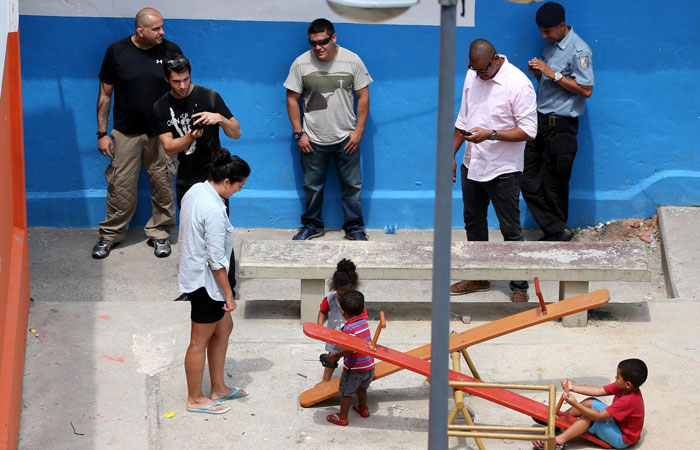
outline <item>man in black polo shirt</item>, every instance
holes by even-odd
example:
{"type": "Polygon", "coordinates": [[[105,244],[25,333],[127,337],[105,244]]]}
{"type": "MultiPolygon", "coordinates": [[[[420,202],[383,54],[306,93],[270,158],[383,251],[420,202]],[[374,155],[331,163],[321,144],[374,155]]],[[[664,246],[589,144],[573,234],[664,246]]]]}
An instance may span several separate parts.
{"type": "Polygon", "coordinates": [[[211,151],[220,147],[219,128],[228,136],[234,139],[240,138],[241,134],[240,126],[219,94],[215,91],[192,83],[190,61],[179,53],[171,56],[164,63],[163,69],[166,81],[170,84],[170,91],[163,95],[153,106],[153,114],[155,118],[155,129],[166,153],[171,156],[177,155],[179,163],[177,172],[176,189],[178,208],[188,189],[193,185],[208,179],[208,166],[211,161],[211,151]]]}
{"type": "Polygon", "coordinates": [[[106,51],[99,75],[100,85],[97,104],[98,148],[103,155],[112,158],[105,174],[108,184],[106,219],[98,225],[100,237],[92,252],[93,258],[100,259],[107,257],[112,247],[124,238],[126,228],[136,210],[137,200],[137,189],[142,157],[151,183],[152,216],[145,227],[149,245],[154,247],[156,257],[166,257],[170,254],[169,231],[175,224],[175,210],[172,188],[172,180],[174,169],[153,131],[152,104],[169,89],[162,76],[162,63],[167,59],[166,55],[182,52],[177,45],[163,38],[163,18],[159,12],[151,8],[143,8],[136,16],[134,34],[112,44],[106,51]],[[107,131],[112,92],[114,92],[114,122],[111,140],[107,131]]]}

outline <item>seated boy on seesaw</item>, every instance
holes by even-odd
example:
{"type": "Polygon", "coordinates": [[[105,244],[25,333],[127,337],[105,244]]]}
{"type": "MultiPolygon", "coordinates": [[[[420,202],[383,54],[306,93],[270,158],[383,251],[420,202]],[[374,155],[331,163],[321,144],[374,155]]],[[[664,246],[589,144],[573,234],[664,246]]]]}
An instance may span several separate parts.
{"type": "MultiPolygon", "coordinates": [[[[644,404],[641,392],[639,388],[647,379],[648,370],[644,362],[638,359],[628,359],[622,361],[618,364],[615,382],[604,386],[584,386],[574,385],[568,378],[562,381],[563,388],[569,392],[563,397],[572,407],[565,413],[578,418],[570,427],[556,437],[556,450],[566,449],[565,443],[587,431],[595,435],[615,448],[622,449],[634,444],[639,440],[643,428],[644,416],[644,404]],[[590,397],[579,403],[571,393],[575,393],[591,396],[615,395],[610,407],[596,398],[590,397]]],[[[539,441],[533,441],[533,448],[538,449],[545,449],[545,442],[539,441]]]]}

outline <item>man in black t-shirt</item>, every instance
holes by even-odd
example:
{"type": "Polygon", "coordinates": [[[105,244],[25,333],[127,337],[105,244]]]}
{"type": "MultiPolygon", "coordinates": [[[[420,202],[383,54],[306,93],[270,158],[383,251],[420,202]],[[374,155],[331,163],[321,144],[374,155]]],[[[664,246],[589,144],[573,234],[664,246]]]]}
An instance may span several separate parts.
{"type": "Polygon", "coordinates": [[[163,257],[170,255],[169,231],[175,224],[175,207],[173,199],[172,180],[174,173],[173,164],[162,148],[153,129],[152,104],[168,90],[168,85],[163,79],[162,65],[169,54],[182,52],[177,45],[163,38],[163,18],[159,12],[151,8],[145,8],[139,11],[135,19],[135,34],[111,44],[105,54],[99,75],[100,86],[97,104],[98,148],[103,155],[112,158],[105,174],[108,184],[106,219],[98,225],[100,237],[92,252],[93,258],[100,259],[107,257],[112,247],[124,238],[125,231],[136,209],[138,181],[142,158],[151,183],[152,216],[146,225],[145,232],[156,256],[163,257]],[[107,131],[112,95],[114,91],[114,100],[112,142],[107,131]]]}
{"type": "Polygon", "coordinates": [[[228,136],[234,139],[240,138],[241,134],[240,126],[221,97],[216,91],[191,83],[191,67],[188,59],[180,54],[171,56],[164,64],[163,69],[166,81],[170,84],[170,91],[162,96],[153,106],[153,113],[155,120],[155,129],[166,153],[171,156],[178,155],[178,166],[176,184],[177,203],[179,208],[183,197],[191,186],[208,178],[208,166],[211,161],[211,151],[220,147],[219,128],[228,136]]]}

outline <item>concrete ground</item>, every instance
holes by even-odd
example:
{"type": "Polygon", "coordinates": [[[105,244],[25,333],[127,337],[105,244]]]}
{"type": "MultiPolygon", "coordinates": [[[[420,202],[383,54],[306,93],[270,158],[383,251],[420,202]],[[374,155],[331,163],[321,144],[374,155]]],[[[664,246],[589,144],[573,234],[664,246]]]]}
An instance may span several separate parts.
{"type": "MultiPolygon", "coordinates": [[[[177,244],[171,258],[155,259],[141,230],[131,230],[126,240],[105,260],[95,261],[88,255],[97,238],[95,230],[31,229],[30,234],[31,307],[29,325],[37,333],[28,335],[19,448],[24,449],[150,449],[217,448],[233,449],[342,448],[399,449],[427,448],[429,389],[420,376],[404,371],[373,383],[368,396],[372,417],[366,420],[351,412],[349,427],[343,428],[326,423],[325,415],[338,409],[338,398],[307,409],[299,407],[298,395],[319,381],[322,369],[317,359],[324,345],[303,335],[298,319],[299,282],[279,280],[240,280],[238,309],[233,313],[234,327],[227,356],[226,375],[230,383],[250,390],[250,396],[229,403],[232,411],[222,416],[186,413],[183,358],[189,339],[189,303],[172,301],[178,294],[176,284],[177,244]]],[[[692,299],[666,298],[665,275],[659,258],[651,258],[651,283],[593,283],[592,289],[607,288],[611,293],[611,304],[591,313],[588,328],[563,328],[559,322],[547,323],[475,346],[469,351],[485,381],[549,384],[567,376],[582,384],[603,384],[612,381],[618,360],[636,356],[645,360],[651,373],[643,389],[647,411],[643,440],[635,448],[693,448],[699,395],[692,382],[692,374],[700,372],[700,333],[696,324],[700,305],[692,299]]],[[[430,341],[430,282],[366,281],[362,288],[370,302],[370,316],[374,318],[380,309],[385,311],[389,322],[379,342],[403,351],[430,341]]],[[[508,282],[500,282],[488,292],[452,298],[452,311],[472,316],[469,326],[453,319],[451,328],[460,331],[536,305],[508,303],[508,282]]],[[[471,396],[467,400],[479,424],[531,425],[530,418],[471,396]]],[[[235,239],[290,239],[293,230],[238,230],[235,239]]],[[[432,239],[431,232],[401,230],[394,236],[370,229],[370,239],[432,239]]],[[[484,440],[487,449],[529,449],[528,441],[484,440]]],[[[476,449],[472,439],[450,438],[449,449],[476,449]]],[[[546,300],[555,300],[555,283],[542,283],[546,300]]],[[[596,448],[581,439],[571,442],[570,449],[596,448]]],[[[685,275],[688,279],[671,281],[672,285],[697,284],[695,275],[685,275]]],[[[341,239],[337,231],[321,239],[341,239]]],[[[464,239],[463,232],[455,231],[452,239],[464,239]]],[[[665,253],[670,250],[663,235],[665,253]]],[[[540,393],[532,397],[544,401],[540,393]]]]}

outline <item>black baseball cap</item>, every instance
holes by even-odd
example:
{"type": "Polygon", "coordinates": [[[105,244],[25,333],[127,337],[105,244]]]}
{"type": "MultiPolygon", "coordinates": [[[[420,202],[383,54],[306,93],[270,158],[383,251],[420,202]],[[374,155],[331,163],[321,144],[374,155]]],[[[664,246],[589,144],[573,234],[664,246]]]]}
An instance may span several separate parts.
{"type": "Polygon", "coordinates": [[[565,11],[562,5],[554,2],[546,2],[537,10],[536,17],[536,22],[538,26],[545,28],[553,27],[565,21],[565,11]]]}

